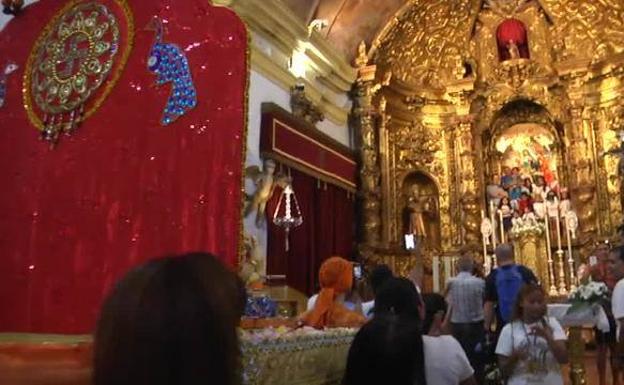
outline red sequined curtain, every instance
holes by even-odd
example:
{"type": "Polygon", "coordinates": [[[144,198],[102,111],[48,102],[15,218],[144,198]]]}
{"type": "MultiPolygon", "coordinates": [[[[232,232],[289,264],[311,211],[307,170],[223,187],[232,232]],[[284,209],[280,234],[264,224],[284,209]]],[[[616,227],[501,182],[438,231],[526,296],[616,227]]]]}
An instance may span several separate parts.
{"type": "MultiPolygon", "coordinates": [[[[268,228],[267,273],[271,275],[286,275],[286,284],[308,295],[318,290],[317,277],[319,268],[322,262],[331,256],[336,255],[351,259],[354,248],[354,219],[355,203],[353,197],[345,190],[336,186],[319,181],[314,177],[292,169],[291,174],[293,178],[293,187],[303,215],[303,224],[291,231],[289,252],[285,250],[284,230],[271,223],[268,228]]],[[[268,212],[271,220],[280,192],[276,192],[269,205],[268,212]]]]}
{"type": "MultiPolygon", "coordinates": [[[[0,32],[0,66],[11,60],[20,66],[9,78],[7,101],[0,111],[0,299],[0,332],[88,333],[92,331],[102,300],[116,280],[130,268],[152,257],[189,251],[214,252],[230,265],[236,264],[241,217],[241,184],[244,141],[245,96],[247,83],[247,32],[239,18],[227,8],[210,6],[206,0],[130,1],[136,35],[129,60],[117,84],[96,113],[85,121],[71,137],[63,137],[55,150],[38,139],[38,132],[28,120],[22,104],[22,79],[27,57],[40,31],[66,1],[43,0],[26,8],[0,32]],[[165,26],[164,41],[180,46],[187,56],[198,95],[198,106],[167,127],[161,126],[159,122],[171,90],[171,84],[156,86],[154,74],[148,71],[147,60],[156,35],[145,28],[154,15],[161,16],[165,26]]],[[[114,12],[124,33],[129,24],[113,0],[101,0],[114,12]]]]}

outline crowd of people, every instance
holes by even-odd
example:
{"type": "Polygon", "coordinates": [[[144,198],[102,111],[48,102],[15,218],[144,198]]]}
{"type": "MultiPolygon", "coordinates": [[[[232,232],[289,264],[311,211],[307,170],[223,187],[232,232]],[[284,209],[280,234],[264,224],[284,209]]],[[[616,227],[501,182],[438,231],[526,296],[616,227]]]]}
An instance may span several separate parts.
{"type": "MultiPolygon", "coordinates": [[[[532,175],[522,175],[518,167],[510,168],[504,167],[502,176],[494,175],[492,182],[487,187],[487,193],[490,204],[490,210],[500,213],[504,230],[508,231],[515,225],[535,225],[537,221],[548,218],[554,222],[557,217],[562,218],[571,210],[571,202],[567,189],[560,187],[556,179],[552,177],[547,180],[543,174],[539,173],[532,175]]],[[[554,223],[550,228],[555,228],[554,223]]],[[[498,214],[495,219],[499,219],[498,214]]]]}
{"type": "MultiPolygon", "coordinates": [[[[547,315],[546,295],[529,269],[514,262],[513,249],[509,244],[500,244],[495,251],[499,265],[484,279],[475,275],[475,264],[469,255],[463,255],[458,262],[459,274],[448,282],[444,295],[432,293],[422,294],[415,280],[394,276],[387,266],[378,266],[368,275],[374,298],[355,305],[346,295],[354,284],[352,263],[340,257],[333,257],[324,262],[319,272],[320,292],[309,302],[309,310],[299,316],[301,324],[317,328],[348,326],[359,328],[350,348],[343,381],[344,385],[388,384],[401,385],[468,385],[490,383],[563,385],[560,365],[567,362],[566,334],[557,320],[547,315]]],[[[95,385],[177,384],[192,385],[203,383],[240,384],[241,354],[237,330],[246,299],[245,287],[236,274],[221,264],[213,255],[196,253],[150,261],[128,273],[116,286],[103,306],[95,337],[93,378],[95,385]]],[[[624,321],[624,246],[609,251],[607,244],[600,244],[596,252],[598,261],[589,272],[596,280],[606,281],[613,291],[612,304],[605,306],[614,321],[624,321]]],[[[600,384],[604,385],[606,352],[612,347],[613,384],[619,384],[619,357],[616,353],[616,339],[622,328],[607,335],[599,335],[603,356],[599,354],[600,384]]]]}

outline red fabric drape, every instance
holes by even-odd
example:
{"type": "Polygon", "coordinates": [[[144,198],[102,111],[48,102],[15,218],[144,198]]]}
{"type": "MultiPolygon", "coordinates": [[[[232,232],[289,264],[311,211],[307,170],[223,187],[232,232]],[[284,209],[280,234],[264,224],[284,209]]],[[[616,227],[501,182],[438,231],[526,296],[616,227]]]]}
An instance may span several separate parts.
{"type": "MultiPolygon", "coordinates": [[[[131,267],[151,257],[194,250],[214,252],[231,265],[236,262],[241,215],[241,185],[244,135],[245,93],[247,81],[246,49],[247,37],[245,27],[235,14],[226,8],[210,6],[206,0],[129,1],[135,24],[136,36],[129,60],[118,82],[99,110],[70,137],[63,137],[55,150],[38,140],[38,134],[27,118],[22,103],[22,79],[27,57],[40,31],[65,1],[43,0],[27,8],[0,33],[0,66],[13,60],[20,68],[9,77],[7,100],[0,114],[0,332],[88,333],[92,331],[101,301],[115,281],[131,267]],[[176,44],[186,52],[198,96],[198,105],[171,125],[164,127],[158,124],[171,90],[171,84],[156,86],[154,74],[147,70],[147,59],[156,34],[145,29],[154,14],[165,20],[164,41],[176,44]]],[[[125,33],[127,20],[112,0],[102,0],[115,14],[125,33]]]]}
{"type": "Polygon", "coordinates": [[[527,31],[524,23],[516,19],[505,19],[498,27],[496,33],[500,60],[503,61],[510,58],[509,52],[507,46],[511,40],[517,47],[521,58],[529,58],[530,56],[528,45],[527,31]]]}
{"type": "MultiPolygon", "coordinates": [[[[267,262],[268,274],[285,274],[288,285],[306,294],[310,295],[317,290],[317,278],[319,267],[323,261],[333,255],[338,255],[347,258],[352,257],[354,237],[354,218],[355,202],[347,191],[336,186],[319,182],[316,178],[292,169],[293,185],[303,216],[303,224],[291,231],[290,240],[290,250],[286,253],[284,245],[284,230],[270,223],[268,231],[268,241],[267,262]]],[[[269,207],[269,215],[273,214],[273,208],[269,207]]]]}

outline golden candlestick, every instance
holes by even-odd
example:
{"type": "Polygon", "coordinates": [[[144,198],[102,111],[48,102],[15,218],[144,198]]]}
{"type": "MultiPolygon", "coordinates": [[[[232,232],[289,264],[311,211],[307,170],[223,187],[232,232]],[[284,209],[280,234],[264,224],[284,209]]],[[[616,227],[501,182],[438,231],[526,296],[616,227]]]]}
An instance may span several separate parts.
{"type": "Polygon", "coordinates": [[[564,250],[560,249],[556,251],[556,253],[558,258],[558,262],[559,290],[559,295],[563,296],[567,295],[567,291],[565,279],[565,271],[563,255],[564,255],[564,250]]]}
{"type": "Polygon", "coordinates": [[[576,276],[576,272],[574,268],[574,260],[572,250],[571,238],[575,236],[574,232],[576,229],[575,225],[577,224],[576,214],[572,211],[568,211],[564,217],[566,233],[568,252],[568,259],[570,282],[570,291],[574,291],[577,287],[578,277],[576,276]]]}
{"type": "Polygon", "coordinates": [[[557,288],[555,284],[554,264],[553,262],[551,250],[549,230],[549,220],[547,214],[545,220],[546,237],[547,251],[548,261],[549,295],[552,296],[557,296],[558,294],[557,288]]]}

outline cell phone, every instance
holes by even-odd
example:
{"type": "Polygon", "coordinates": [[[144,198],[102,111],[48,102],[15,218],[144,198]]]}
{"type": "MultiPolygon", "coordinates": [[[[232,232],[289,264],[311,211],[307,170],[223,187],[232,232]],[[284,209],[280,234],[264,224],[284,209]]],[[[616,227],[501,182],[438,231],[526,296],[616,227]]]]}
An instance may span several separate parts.
{"type": "Polygon", "coordinates": [[[406,234],[405,237],[405,246],[406,250],[413,250],[416,248],[415,239],[414,235],[412,234],[406,234]]]}
{"type": "Polygon", "coordinates": [[[362,267],[359,263],[355,263],[353,266],[353,275],[355,279],[361,279],[362,277],[362,267]]]}
{"type": "Polygon", "coordinates": [[[596,256],[589,256],[588,261],[590,266],[593,266],[597,264],[598,262],[598,261],[596,256]]]}

